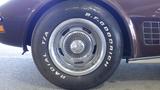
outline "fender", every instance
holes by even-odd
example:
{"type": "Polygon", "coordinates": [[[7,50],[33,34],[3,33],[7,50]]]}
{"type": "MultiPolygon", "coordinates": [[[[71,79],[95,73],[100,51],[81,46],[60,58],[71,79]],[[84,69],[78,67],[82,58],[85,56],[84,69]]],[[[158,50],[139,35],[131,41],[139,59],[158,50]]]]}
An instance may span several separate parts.
{"type": "Polygon", "coordinates": [[[134,58],[138,57],[139,53],[138,49],[139,50],[136,34],[135,29],[135,28],[130,17],[128,16],[119,3],[118,4],[116,0],[99,0],[101,1],[94,0],[90,0],[93,1],[102,6],[105,8],[107,9],[105,10],[109,10],[110,13],[115,17],[119,24],[119,26],[120,26],[123,33],[123,36],[128,37],[129,40],[128,40],[125,38],[123,38],[127,40],[124,40],[124,47],[127,47],[126,49],[128,50],[124,50],[124,56],[128,58],[134,58]],[[125,42],[130,42],[128,43],[125,42]],[[127,46],[131,46],[129,47],[127,46]],[[126,51],[126,55],[125,53],[126,51]]]}
{"type": "Polygon", "coordinates": [[[33,8],[34,12],[30,12],[29,16],[27,17],[26,24],[24,30],[25,30],[23,34],[24,34],[23,37],[24,35],[23,40],[23,52],[24,50],[23,55],[27,50],[28,52],[27,45],[31,45],[31,40],[33,31],[36,24],[39,19],[44,12],[58,3],[62,2],[62,0],[45,0],[47,1],[43,0],[45,1],[36,8],[33,8]]]}

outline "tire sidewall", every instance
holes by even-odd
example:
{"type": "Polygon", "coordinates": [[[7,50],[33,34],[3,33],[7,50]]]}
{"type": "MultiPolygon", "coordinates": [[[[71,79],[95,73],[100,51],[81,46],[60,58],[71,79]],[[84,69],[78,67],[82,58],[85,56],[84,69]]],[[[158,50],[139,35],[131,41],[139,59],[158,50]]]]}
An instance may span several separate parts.
{"type": "Polygon", "coordinates": [[[72,4],[68,2],[64,2],[55,6],[47,11],[40,19],[37,24],[34,31],[32,39],[32,51],[34,60],[38,68],[45,78],[51,82],[61,87],[71,89],[71,87],[74,88],[79,88],[83,89],[92,87],[96,86],[100,84],[109,78],[115,70],[119,64],[120,62],[122,50],[122,46],[121,35],[120,29],[116,21],[109,12],[108,12],[103,8],[93,3],[89,2],[82,2],[84,1],[77,3],[72,1],[73,2],[72,4]],[[105,58],[100,66],[93,72],[89,74],[82,76],[77,77],[66,74],[58,69],[53,63],[49,55],[48,46],[49,40],[51,35],[53,31],[56,27],[57,26],[64,21],[73,18],[81,18],[86,19],[96,24],[100,28],[104,35],[106,40],[107,50],[107,52],[105,58]],[[87,8],[92,6],[95,10],[87,8]],[[74,8],[72,7],[76,7],[79,6],[78,8],[74,8]]]}

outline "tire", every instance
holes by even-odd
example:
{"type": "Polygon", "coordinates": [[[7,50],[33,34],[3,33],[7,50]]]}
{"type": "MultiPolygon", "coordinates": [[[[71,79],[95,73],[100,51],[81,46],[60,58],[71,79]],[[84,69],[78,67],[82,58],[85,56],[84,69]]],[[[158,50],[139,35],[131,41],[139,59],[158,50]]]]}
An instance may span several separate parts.
{"type": "Polygon", "coordinates": [[[92,2],[87,1],[83,0],[68,0],[60,3],[51,8],[45,12],[36,25],[33,33],[32,40],[32,53],[34,61],[36,65],[41,73],[47,80],[56,85],[63,88],[68,89],[79,90],[92,88],[97,86],[101,84],[105,81],[111,76],[118,66],[120,62],[122,54],[123,47],[122,42],[121,31],[119,26],[117,22],[111,14],[106,10],[100,6],[92,2]]]}

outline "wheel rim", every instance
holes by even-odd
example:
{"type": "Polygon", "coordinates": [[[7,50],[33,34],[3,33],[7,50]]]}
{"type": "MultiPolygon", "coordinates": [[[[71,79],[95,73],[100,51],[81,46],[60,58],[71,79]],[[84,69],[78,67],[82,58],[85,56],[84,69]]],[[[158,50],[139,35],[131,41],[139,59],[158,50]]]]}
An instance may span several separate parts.
{"type": "Polygon", "coordinates": [[[63,22],[56,27],[52,33],[49,41],[49,45],[48,47],[50,56],[55,66],[63,72],[70,75],[77,76],[86,75],[92,72],[98,68],[101,64],[105,56],[106,52],[106,43],[105,38],[102,32],[98,26],[92,22],[88,20],[79,18],[72,18],[74,19],[70,19],[63,22]]]}

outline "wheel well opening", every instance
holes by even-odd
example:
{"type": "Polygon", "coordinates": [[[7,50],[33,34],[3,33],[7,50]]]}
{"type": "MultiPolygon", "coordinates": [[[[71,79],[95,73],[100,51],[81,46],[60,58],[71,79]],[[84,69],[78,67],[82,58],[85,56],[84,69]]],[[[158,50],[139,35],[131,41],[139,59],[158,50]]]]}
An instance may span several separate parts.
{"type": "MultiPolygon", "coordinates": [[[[123,48],[123,58],[130,57],[131,57],[131,43],[129,34],[127,30],[127,25],[126,27],[125,23],[122,18],[117,11],[113,9],[113,8],[102,1],[98,0],[88,0],[95,3],[103,7],[111,13],[117,21],[122,31],[123,43],[123,44],[125,48],[123,48]]],[[[58,0],[57,1],[49,3],[43,7],[36,13],[34,18],[32,18],[32,19],[28,26],[26,37],[24,42],[24,46],[29,45],[31,45],[31,42],[32,34],[36,24],[44,12],[45,12],[50,8],[57,4],[58,3],[63,2],[58,0]]]]}

